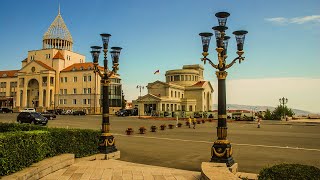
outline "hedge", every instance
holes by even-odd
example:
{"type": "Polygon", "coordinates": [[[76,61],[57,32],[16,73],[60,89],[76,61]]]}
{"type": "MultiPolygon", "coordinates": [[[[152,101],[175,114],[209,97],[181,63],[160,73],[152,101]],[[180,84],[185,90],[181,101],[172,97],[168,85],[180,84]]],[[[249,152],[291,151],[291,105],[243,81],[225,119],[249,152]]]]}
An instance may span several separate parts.
{"type": "Polygon", "coordinates": [[[298,164],[281,164],[277,165],[274,165],[274,166],[262,169],[259,174],[258,177],[259,180],[284,180],[282,179],[291,180],[319,180],[320,178],[320,169],[313,166],[304,165],[298,164]]]}
{"type": "Polygon", "coordinates": [[[71,153],[75,154],[75,157],[82,157],[98,153],[98,146],[100,133],[99,131],[84,129],[73,129],[51,128],[43,127],[32,125],[18,124],[0,123],[0,130],[4,133],[0,133],[0,176],[6,175],[20,170],[31,165],[33,163],[43,160],[43,159],[65,153],[71,153]]]}

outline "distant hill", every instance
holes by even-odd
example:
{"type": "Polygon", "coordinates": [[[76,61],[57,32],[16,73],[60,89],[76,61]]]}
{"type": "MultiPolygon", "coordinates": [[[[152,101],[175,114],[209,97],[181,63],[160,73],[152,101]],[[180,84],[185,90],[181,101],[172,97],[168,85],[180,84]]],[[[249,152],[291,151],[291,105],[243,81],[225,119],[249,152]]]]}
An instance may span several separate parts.
{"type": "MultiPolygon", "coordinates": [[[[228,106],[230,110],[247,110],[252,111],[255,107],[256,109],[256,111],[265,111],[266,109],[270,109],[268,110],[272,111],[277,107],[267,106],[259,106],[245,105],[231,104],[227,104],[227,108],[228,110],[228,106]]],[[[296,109],[292,109],[295,114],[298,115],[305,115],[312,114],[312,113],[307,111],[296,109]]],[[[214,111],[215,110],[218,108],[217,104],[214,104],[213,107],[214,111]]]]}

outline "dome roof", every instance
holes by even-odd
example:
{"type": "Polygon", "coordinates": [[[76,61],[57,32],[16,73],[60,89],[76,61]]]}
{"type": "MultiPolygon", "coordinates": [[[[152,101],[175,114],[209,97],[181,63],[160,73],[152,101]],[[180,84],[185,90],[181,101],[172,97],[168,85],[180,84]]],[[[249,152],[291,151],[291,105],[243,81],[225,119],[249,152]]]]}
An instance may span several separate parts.
{"type": "Polygon", "coordinates": [[[73,43],[73,40],[71,35],[59,11],[58,15],[56,17],[50,26],[45,34],[44,33],[43,40],[50,39],[60,39],[69,41],[73,43]]]}

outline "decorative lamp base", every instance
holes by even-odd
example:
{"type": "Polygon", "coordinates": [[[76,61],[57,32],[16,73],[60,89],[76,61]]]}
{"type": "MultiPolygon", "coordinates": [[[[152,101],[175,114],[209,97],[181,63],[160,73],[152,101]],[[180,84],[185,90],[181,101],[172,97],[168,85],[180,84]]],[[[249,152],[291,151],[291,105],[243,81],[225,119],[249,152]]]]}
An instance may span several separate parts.
{"type": "Polygon", "coordinates": [[[211,162],[222,163],[226,163],[227,166],[230,167],[235,163],[232,156],[232,148],[230,142],[227,140],[219,140],[215,141],[212,147],[211,156],[212,156],[211,161],[211,162]]]}
{"type": "Polygon", "coordinates": [[[112,153],[117,151],[117,149],[115,145],[115,140],[114,136],[113,136],[110,134],[106,136],[103,133],[100,137],[100,141],[101,143],[99,145],[99,149],[100,153],[107,154],[112,153]]]}

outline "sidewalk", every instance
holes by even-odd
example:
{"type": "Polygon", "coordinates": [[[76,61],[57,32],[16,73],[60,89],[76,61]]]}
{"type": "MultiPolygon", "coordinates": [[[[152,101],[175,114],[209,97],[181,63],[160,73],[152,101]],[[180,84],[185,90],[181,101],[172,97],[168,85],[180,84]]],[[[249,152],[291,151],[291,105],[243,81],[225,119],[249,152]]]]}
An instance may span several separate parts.
{"type": "Polygon", "coordinates": [[[96,160],[90,161],[82,160],[84,161],[79,161],[68,167],[61,169],[42,178],[41,180],[81,180],[95,180],[99,179],[114,180],[138,179],[145,180],[200,180],[201,176],[200,172],[191,171],[155,166],[139,164],[127,162],[116,160],[110,159],[112,160],[96,160]]]}

